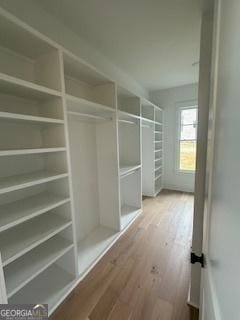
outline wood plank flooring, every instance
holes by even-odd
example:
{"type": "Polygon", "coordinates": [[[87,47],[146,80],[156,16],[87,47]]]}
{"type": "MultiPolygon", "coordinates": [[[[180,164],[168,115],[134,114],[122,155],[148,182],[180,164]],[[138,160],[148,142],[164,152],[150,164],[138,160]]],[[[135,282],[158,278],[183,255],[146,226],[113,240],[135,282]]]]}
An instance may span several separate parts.
{"type": "Polygon", "coordinates": [[[187,320],[191,319],[191,311],[186,304],[190,273],[189,256],[190,252],[192,229],[193,195],[176,192],[164,191],[154,199],[148,198],[144,199],[144,212],[131,226],[74,291],[56,311],[50,319],[55,320],[187,320]]]}

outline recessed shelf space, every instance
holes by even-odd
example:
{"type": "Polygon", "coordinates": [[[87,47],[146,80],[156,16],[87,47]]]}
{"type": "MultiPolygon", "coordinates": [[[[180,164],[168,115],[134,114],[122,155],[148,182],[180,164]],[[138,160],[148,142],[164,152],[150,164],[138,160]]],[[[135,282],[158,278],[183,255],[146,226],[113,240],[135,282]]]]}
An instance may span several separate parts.
{"type": "Polygon", "coordinates": [[[55,153],[35,154],[11,156],[0,157],[0,194],[2,194],[30,187],[52,181],[57,180],[64,178],[68,176],[66,160],[66,152],[57,152],[55,153]]]}
{"type": "Polygon", "coordinates": [[[8,151],[26,149],[26,150],[31,149],[61,148],[65,147],[64,127],[58,124],[40,123],[28,123],[16,121],[7,121],[0,117],[0,135],[3,136],[5,135],[5,139],[1,139],[0,146],[0,151],[8,151]]]}
{"type": "Polygon", "coordinates": [[[158,124],[162,124],[163,117],[162,114],[163,113],[161,108],[157,107],[155,107],[154,118],[155,122],[158,124]]]}
{"type": "Polygon", "coordinates": [[[155,141],[161,142],[162,140],[162,133],[160,132],[155,132],[155,141]]]}
{"type": "Polygon", "coordinates": [[[125,179],[121,179],[120,183],[121,205],[121,229],[123,229],[140,213],[141,209],[141,171],[140,169],[139,169],[132,174],[127,176],[126,177],[125,179]]]}
{"type": "Polygon", "coordinates": [[[73,185],[73,200],[74,200],[78,256],[78,271],[81,276],[84,273],[109,245],[120,228],[119,215],[117,147],[117,138],[116,121],[92,122],[79,121],[74,117],[68,117],[68,122],[73,185]]]}
{"type": "Polygon", "coordinates": [[[57,97],[51,97],[39,98],[24,98],[13,95],[2,93],[0,87],[0,119],[3,119],[5,121],[18,122],[22,122],[26,124],[30,123],[37,124],[35,123],[52,124],[63,124],[63,102],[61,98],[57,97]]]}
{"type": "Polygon", "coordinates": [[[0,234],[0,247],[2,258],[3,266],[5,266],[18,258],[40,244],[49,239],[61,231],[68,227],[72,223],[69,216],[69,218],[64,217],[57,213],[57,209],[55,209],[39,217],[37,217],[29,221],[1,233],[0,234]]]}
{"type": "Polygon", "coordinates": [[[127,171],[135,168],[141,164],[140,140],[140,120],[122,113],[120,112],[118,115],[118,126],[119,148],[120,174],[123,174],[127,169],[127,171]]]}
{"type": "Polygon", "coordinates": [[[156,152],[155,153],[155,161],[162,159],[162,151],[161,150],[156,152]]]}
{"type": "Polygon", "coordinates": [[[64,256],[58,261],[52,265],[48,268],[9,299],[9,304],[48,304],[48,310],[51,315],[54,310],[62,301],[73,287],[75,278],[74,274],[67,271],[64,265],[64,259],[72,260],[72,257],[68,257],[68,258],[64,256]]]}
{"type": "Polygon", "coordinates": [[[154,105],[150,102],[144,99],[142,99],[141,102],[141,116],[145,119],[152,121],[154,121],[154,105]]]}
{"type": "Polygon", "coordinates": [[[78,258],[79,270],[79,274],[84,274],[91,265],[95,262],[97,258],[103,254],[105,250],[109,247],[116,238],[117,232],[111,228],[106,227],[102,226],[99,226],[94,229],[84,238],[78,242],[78,258]]]}
{"type": "Polygon", "coordinates": [[[73,248],[73,243],[69,240],[65,239],[61,234],[55,236],[43,243],[13,262],[8,265],[4,268],[6,287],[8,298],[12,296],[51,265],[55,262],[66,253],[73,248]]]}
{"type": "Polygon", "coordinates": [[[92,67],[91,67],[75,56],[68,52],[64,50],[64,65],[65,85],[67,96],[67,100],[71,103],[74,108],[78,105],[77,109],[80,109],[81,105],[84,113],[88,107],[90,112],[92,110],[103,109],[107,110],[107,107],[111,109],[115,109],[115,87],[114,83],[109,81],[106,77],[98,72],[92,67]]]}
{"type": "Polygon", "coordinates": [[[33,83],[34,84],[55,90],[61,91],[60,64],[60,57],[57,49],[47,42],[35,34],[33,34],[25,28],[5,17],[1,14],[0,25],[1,32],[0,41],[0,71],[2,74],[1,79],[5,74],[14,78],[25,81],[25,86],[28,87],[28,81],[30,88],[33,83]]]}
{"type": "Polygon", "coordinates": [[[59,207],[65,204],[70,202],[69,191],[65,179],[62,180],[51,182],[40,185],[22,190],[21,192],[17,191],[13,192],[10,194],[4,194],[0,196],[0,232],[4,231],[43,214],[51,210],[59,207]]]}
{"type": "Polygon", "coordinates": [[[161,175],[155,179],[155,193],[157,194],[161,191],[162,187],[162,176],[161,175]]]}
{"type": "Polygon", "coordinates": [[[117,89],[117,104],[118,110],[125,112],[127,113],[125,114],[131,114],[136,116],[139,117],[141,116],[140,103],[140,98],[134,95],[130,92],[125,89],[118,86],[117,89]]]}
{"type": "Polygon", "coordinates": [[[99,121],[112,120],[112,119],[115,115],[115,110],[112,108],[93,102],[83,99],[67,95],[67,97],[66,95],[68,115],[74,116],[79,118],[77,119],[81,119],[84,121],[99,121]]]}

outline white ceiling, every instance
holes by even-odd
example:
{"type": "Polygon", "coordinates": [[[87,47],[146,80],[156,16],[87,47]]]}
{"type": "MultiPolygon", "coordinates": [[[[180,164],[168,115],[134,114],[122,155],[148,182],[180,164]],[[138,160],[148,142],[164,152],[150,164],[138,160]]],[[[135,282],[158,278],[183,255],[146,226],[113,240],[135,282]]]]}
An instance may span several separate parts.
{"type": "Polygon", "coordinates": [[[144,87],[149,90],[155,90],[173,87],[196,82],[198,81],[198,66],[192,66],[193,63],[199,60],[201,11],[201,0],[42,0],[38,2],[44,9],[54,15],[81,37],[86,40],[120,68],[138,81],[144,87]]]}

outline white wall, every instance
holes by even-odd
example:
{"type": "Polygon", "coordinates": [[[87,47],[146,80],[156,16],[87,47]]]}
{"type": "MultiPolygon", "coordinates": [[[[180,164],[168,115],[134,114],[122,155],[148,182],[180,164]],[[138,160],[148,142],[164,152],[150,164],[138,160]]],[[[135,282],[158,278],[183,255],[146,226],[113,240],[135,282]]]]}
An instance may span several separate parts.
{"type": "Polygon", "coordinates": [[[97,68],[108,76],[114,81],[116,81],[121,85],[127,88],[135,94],[148,98],[148,92],[131,77],[120,69],[94,48],[64,25],[57,19],[46,12],[38,5],[38,1],[30,0],[0,0],[0,6],[45,35],[66,48],[97,68]]]}
{"type": "Polygon", "coordinates": [[[177,112],[176,103],[193,100],[198,100],[198,84],[191,84],[189,85],[156,91],[150,93],[150,96],[153,101],[164,109],[164,188],[170,189],[190,192],[194,192],[194,174],[190,173],[182,173],[176,170],[176,153],[177,121],[177,112]]]}

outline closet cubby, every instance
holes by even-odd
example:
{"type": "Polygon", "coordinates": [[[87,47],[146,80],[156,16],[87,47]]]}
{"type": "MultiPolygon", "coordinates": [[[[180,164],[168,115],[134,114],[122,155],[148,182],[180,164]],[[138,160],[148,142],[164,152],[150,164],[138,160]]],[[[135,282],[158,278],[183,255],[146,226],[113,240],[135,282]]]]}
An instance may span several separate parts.
{"type": "Polygon", "coordinates": [[[0,24],[1,33],[0,40],[0,72],[1,78],[10,84],[12,82],[21,84],[21,81],[16,81],[15,79],[23,80],[22,85],[27,85],[27,82],[58,91],[61,91],[60,71],[59,62],[60,64],[58,49],[53,46],[46,41],[43,40],[43,38],[34,36],[31,32],[17,24],[14,23],[8,19],[1,15],[0,24]]]}
{"type": "Polygon", "coordinates": [[[156,124],[160,124],[161,126],[163,118],[162,113],[162,109],[161,109],[157,107],[155,107],[155,114],[154,119],[156,124]]]}
{"type": "Polygon", "coordinates": [[[65,51],[64,52],[64,68],[65,88],[67,96],[68,104],[71,104],[73,109],[77,106],[78,112],[88,113],[95,112],[99,110],[103,112],[108,110],[115,109],[115,84],[107,79],[105,76],[97,72],[94,68],[89,66],[85,63],[75,56],[65,51]]]}
{"type": "Polygon", "coordinates": [[[81,277],[96,260],[111,244],[120,228],[119,209],[118,184],[117,138],[116,119],[116,114],[111,112],[111,118],[107,117],[104,110],[100,119],[78,116],[78,109],[86,107],[80,103],[76,108],[76,115],[71,112],[73,106],[67,99],[68,124],[72,173],[74,206],[75,216],[75,225],[77,241],[78,259],[78,272],[81,277]]]}
{"type": "Polygon", "coordinates": [[[121,229],[123,229],[140,213],[142,206],[142,202],[141,179],[141,169],[135,169],[135,170],[127,173],[122,176],[120,182],[121,207],[121,229]]]}
{"type": "Polygon", "coordinates": [[[62,98],[53,96],[37,97],[25,97],[19,96],[12,94],[5,94],[0,91],[0,119],[9,120],[14,120],[26,123],[30,122],[35,123],[64,123],[63,118],[63,113],[62,98]]]}
{"type": "MultiPolygon", "coordinates": [[[[62,179],[60,180],[54,181],[40,185],[35,186],[28,188],[7,193],[0,195],[0,232],[9,229],[14,226],[16,226],[33,218],[41,215],[53,209],[58,208],[65,204],[70,204],[70,198],[69,191],[66,179],[62,179]]],[[[69,214],[69,206],[64,208],[68,210],[68,216],[69,214]]]]}
{"type": "Polygon", "coordinates": [[[118,113],[118,124],[119,158],[120,174],[123,175],[130,171],[135,169],[141,166],[141,153],[140,130],[140,119],[136,118],[131,115],[123,113],[120,110],[118,113]]]}
{"type": "Polygon", "coordinates": [[[19,260],[15,266],[10,265],[4,268],[7,282],[6,288],[9,296],[8,300],[10,304],[36,304],[40,301],[45,304],[48,304],[49,313],[51,314],[59,303],[63,300],[73,287],[75,279],[74,268],[68,263],[74,259],[74,251],[69,243],[60,236],[51,239],[45,243],[45,246],[40,246],[29,256],[26,255],[23,260],[19,260]],[[18,283],[14,281],[16,276],[17,276],[18,283]],[[38,272],[39,268],[42,272],[38,272]],[[24,286],[21,285],[24,281],[24,286]]]}
{"type": "Polygon", "coordinates": [[[20,190],[25,188],[60,179],[68,176],[66,157],[65,152],[55,152],[51,153],[31,154],[24,155],[4,156],[0,157],[0,194],[11,192],[16,190],[20,190]]]}
{"type": "Polygon", "coordinates": [[[140,101],[139,97],[136,96],[130,92],[125,89],[118,86],[117,89],[117,106],[118,110],[123,112],[124,113],[132,115],[138,117],[140,117],[141,113],[140,106],[140,101]]]}
{"type": "Polygon", "coordinates": [[[144,99],[142,99],[141,102],[141,115],[143,120],[148,121],[146,120],[153,122],[154,122],[154,105],[150,102],[144,99]]]}

